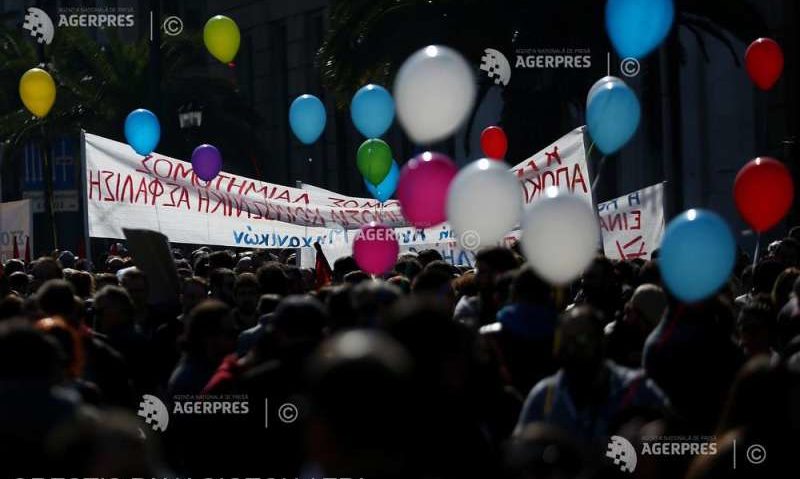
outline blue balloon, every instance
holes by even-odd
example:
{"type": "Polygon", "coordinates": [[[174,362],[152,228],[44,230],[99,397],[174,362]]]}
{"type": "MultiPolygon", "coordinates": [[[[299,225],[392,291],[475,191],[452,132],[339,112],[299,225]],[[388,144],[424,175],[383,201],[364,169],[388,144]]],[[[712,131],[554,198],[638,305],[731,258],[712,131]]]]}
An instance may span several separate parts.
{"type": "Polygon", "coordinates": [[[400,170],[398,164],[393,159],[390,171],[384,179],[376,186],[371,184],[365,179],[363,180],[367,189],[373,197],[383,203],[389,199],[394,193],[397,188],[400,174],[400,170]]]}
{"type": "Polygon", "coordinates": [[[596,146],[606,155],[614,153],[624,146],[634,134],[638,126],[641,114],[639,101],[636,95],[621,79],[607,75],[594,84],[590,90],[587,98],[586,121],[590,135],[596,146]]]}
{"type": "Polygon", "coordinates": [[[618,54],[623,58],[630,57],[640,59],[659,46],[670,31],[674,18],[674,6],[672,0],[608,0],[605,11],[607,32],[618,54]]]}
{"type": "Polygon", "coordinates": [[[126,118],[124,128],[125,137],[129,145],[140,155],[148,155],[154,151],[160,139],[161,130],[159,121],[155,114],[146,109],[136,109],[130,113],[126,118]]]}
{"type": "Polygon", "coordinates": [[[351,102],[350,108],[352,121],[357,129],[367,138],[377,138],[384,134],[392,124],[395,113],[394,101],[391,95],[384,87],[373,84],[368,84],[357,91],[351,102]]]}
{"type": "Polygon", "coordinates": [[[735,261],[735,242],[729,226],[718,214],[702,209],[690,209],[673,219],[667,227],[662,241],[659,258],[659,265],[662,277],[667,288],[676,297],[686,303],[694,303],[713,295],[726,283],[733,269],[735,261]]]}
{"type": "Polygon", "coordinates": [[[289,119],[292,130],[297,138],[304,144],[312,144],[317,140],[324,130],[326,123],[326,113],[324,105],[316,96],[305,94],[298,97],[292,102],[289,113],[289,119]]]}

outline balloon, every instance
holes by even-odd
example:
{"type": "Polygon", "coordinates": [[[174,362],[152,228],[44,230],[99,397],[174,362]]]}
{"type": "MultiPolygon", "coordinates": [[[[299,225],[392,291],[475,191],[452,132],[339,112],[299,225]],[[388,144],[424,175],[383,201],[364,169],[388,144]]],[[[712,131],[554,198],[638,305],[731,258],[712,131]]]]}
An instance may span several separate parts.
{"type": "Polygon", "coordinates": [[[208,20],[205,25],[203,33],[203,39],[206,47],[213,57],[224,63],[229,63],[233,60],[237,53],[240,45],[240,32],[238,26],[231,18],[221,15],[216,15],[208,20]]]}
{"type": "Polygon", "coordinates": [[[54,103],[56,96],[56,90],[54,80],[48,72],[39,68],[31,68],[23,74],[20,80],[19,89],[19,93],[23,103],[28,110],[34,115],[39,118],[43,118],[48,114],[54,103]]]}
{"type": "Polygon", "coordinates": [[[160,139],[161,130],[159,121],[155,114],[146,109],[136,109],[130,113],[126,118],[124,126],[125,137],[129,145],[140,155],[148,155],[154,151],[160,139]]]}
{"type": "Polygon", "coordinates": [[[210,181],[218,175],[222,167],[222,159],[219,150],[213,146],[206,143],[195,148],[192,154],[191,161],[194,173],[201,179],[205,181],[210,181]]]}
{"type": "Polygon", "coordinates": [[[745,62],[747,71],[752,81],[762,90],[768,90],[772,88],[778,80],[782,72],[784,64],[784,58],[782,50],[779,44],[770,38],[759,38],[750,44],[745,53],[745,62]]]}
{"type": "Polygon", "coordinates": [[[399,251],[399,246],[393,229],[382,224],[372,223],[362,226],[353,243],[353,256],[360,269],[370,274],[379,275],[389,270],[395,265],[399,251]]]}
{"type": "Polygon", "coordinates": [[[377,138],[384,134],[392,124],[395,113],[394,101],[390,93],[380,85],[368,84],[357,91],[352,100],[350,105],[352,121],[357,129],[367,138],[377,138]]]}
{"type": "Polygon", "coordinates": [[[387,177],[392,165],[392,155],[390,147],[383,140],[377,139],[367,139],[359,148],[357,152],[357,167],[366,180],[373,185],[378,185],[387,177]]]}
{"type": "Polygon", "coordinates": [[[389,172],[382,182],[376,186],[364,179],[365,186],[371,195],[382,203],[388,200],[394,193],[397,188],[400,172],[399,166],[397,165],[396,161],[392,160],[391,168],[389,172]]]}
{"type": "Polygon", "coordinates": [[[659,46],[670,31],[674,18],[674,6],[672,0],[608,0],[605,11],[606,19],[606,29],[612,43],[620,57],[625,58],[629,57],[640,59],[659,46]]]}
{"type": "Polygon", "coordinates": [[[635,94],[621,79],[611,76],[606,76],[594,84],[587,95],[586,121],[590,135],[596,146],[606,155],[614,153],[624,146],[634,134],[638,126],[640,118],[640,104],[635,94]]]}
{"type": "Polygon", "coordinates": [[[519,223],[523,207],[523,193],[517,176],[509,171],[507,165],[503,162],[486,159],[481,159],[471,163],[459,171],[450,186],[447,199],[447,219],[458,237],[460,245],[465,249],[474,251],[483,246],[495,245],[515,226],[519,223]]]}
{"type": "Polygon", "coordinates": [[[425,152],[406,162],[401,171],[397,191],[397,195],[404,217],[414,226],[420,228],[430,227],[446,221],[446,201],[449,185],[457,173],[457,168],[446,155],[434,152],[425,152]]]}
{"type": "Polygon", "coordinates": [[[503,159],[507,150],[507,138],[502,128],[495,126],[490,126],[483,130],[480,137],[481,147],[484,153],[488,158],[495,159],[503,159]]]}
{"type": "Polygon", "coordinates": [[[793,202],[794,188],[791,174],[784,164],[779,161],[769,157],[759,157],[749,162],[741,168],[734,181],[734,198],[737,209],[746,222],[757,232],[763,232],[775,226],[788,212],[793,202]]]}
{"type": "Polygon", "coordinates": [[[453,134],[469,116],[475,101],[476,89],[473,67],[456,51],[448,47],[431,45],[416,52],[407,59],[398,71],[394,85],[394,90],[398,118],[405,131],[414,142],[422,144],[429,144],[453,134]]]}
{"type": "Polygon", "coordinates": [[[659,264],[662,278],[667,289],[680,300],[687,303],[694,303],[712,295],[726,283],[735,263],[735,243],[729,227],[721,217],[711,211],[700,209],[691,209],[676,217],[667,225],[660,249],[659,264]]]}
{"type": "Polygon", "coordinates": [[[296,98],[291,105],[289,115],[290,125],[296,137],[304,144],[312,144],[317,140],[324,130],[326,123],[326,112],[323,103],[314,95],[305,94],[296,98]]]}
{"type": "Polygon", "coordinates": [[[565,285],[578,278],[597,254],[599,238],[599,230],[596,212],[589,203],[575,195],[562,193],[555,187],[548,187],[543,198],[533,204],[524,212],[521,225],[522,233],[521,239],[523,251],[529,263],[542,278],[555,285],[565,285]]]}

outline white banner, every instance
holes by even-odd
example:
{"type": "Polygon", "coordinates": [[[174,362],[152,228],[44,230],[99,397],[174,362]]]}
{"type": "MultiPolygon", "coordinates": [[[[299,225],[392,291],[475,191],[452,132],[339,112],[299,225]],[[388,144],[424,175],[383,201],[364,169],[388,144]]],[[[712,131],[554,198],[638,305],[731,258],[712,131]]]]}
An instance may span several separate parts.
{"type": "Polygon", "coordinates": [[[606,202],[597,205],[605,255],[612,259],[633,259],[638,258],[649,259],[653,250],[659,247],[663,236],[665,227],[664,218],[663,183],[659,183],[606,202]]]}
{"type": "Polygon", "coordinates": [[[0,258],[3,262],[14,257],[13,255],[14,239],[16,238],[18,253],[20,258],[24,258],[26,239],[29,243],[29,247],[32,254],[34,250],[33,237],[32,209],[30,199],[10,202],[0,203],[0,258]]]}

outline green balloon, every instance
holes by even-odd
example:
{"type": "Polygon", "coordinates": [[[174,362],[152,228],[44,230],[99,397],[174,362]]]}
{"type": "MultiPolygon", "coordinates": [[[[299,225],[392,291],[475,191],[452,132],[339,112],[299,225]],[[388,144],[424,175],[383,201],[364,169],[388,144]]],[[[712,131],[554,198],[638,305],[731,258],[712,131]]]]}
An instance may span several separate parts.
{"type": "Polygon", "coordinates": [[[376,186],[380,184],[387,176],[392,166],[392,153],[390,148],[387,143],[379,139],[367,139],[359,148],[357,154],[357,167],[365,179],[370,183],[376,186]]]}

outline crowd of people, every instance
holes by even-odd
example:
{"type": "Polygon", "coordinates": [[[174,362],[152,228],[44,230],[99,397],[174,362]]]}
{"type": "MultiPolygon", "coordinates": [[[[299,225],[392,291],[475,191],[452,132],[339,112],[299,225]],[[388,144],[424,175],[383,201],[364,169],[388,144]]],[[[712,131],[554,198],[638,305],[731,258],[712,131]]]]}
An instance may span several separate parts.
{"type": "Polygon", "coordinates": [[[787,477],[800,423],[800,227],[764,251],[755,266],[743,252],[726,288],[700,304],[677,303],[662,287],[656,251],[651,260],[613,261],[599,254],[572,287],[554,289],[535,274],[517,248],[492,247],[477,252],[474,267],[454,267],[432,249],[399,256],[394,269],[377,279],[361,271],[352,257],[338,258],[328,271],[299,268],[288,255],[274,256],[267,251],[173,250],[180,291],[174,303],[154,304],[152,281],[121,248],[93,265],[65,250],[30,262],[8,259],[0,271],[0,468],[8,477],[188,477],[507,478],[511,479],[633,477],[664,478],[787,477]],[[640,454],[633,475],[607,456],[610,436],[625,437],[639,452],[646,442],[714,443],[714,453],[640,454]],[[160,398],[171,415],[160,430],[138,413],[145,394],[160,398]],[[186,412],[186,404],[229,403],[211,414],[186,412]],[[766,460],[747,460],[741,451],[753,443],[765,448],[766,460]]]}

